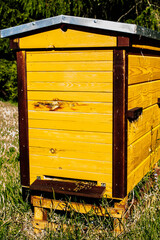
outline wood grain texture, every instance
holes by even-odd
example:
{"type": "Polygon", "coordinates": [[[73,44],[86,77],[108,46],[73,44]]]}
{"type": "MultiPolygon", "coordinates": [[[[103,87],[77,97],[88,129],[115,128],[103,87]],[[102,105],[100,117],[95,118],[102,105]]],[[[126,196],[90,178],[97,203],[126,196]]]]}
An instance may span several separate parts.
{"type": "Polygon", "coordinates": [[[155,57],[149,56],[129,55],[128,58],[128,67],[129,71],[128,76],[128,85],[133,84],[151,81],[160,79],[160,60],[159,56],[155,57]]]}
{"type": "Polygon", "coordinates": [[[65,32],[59,28],[53,30],[47,31],[32,35],[20,38],[20,42],[19,44],[20,48],[57,48],[66,47],[70,48],[75,47],[112,47],[117,45],[116,38],[116,37],[98,34],[87,32],[70,29],[69,29],[65,32]]]}
{"type": "MultiPolygon", "coordinates": [[[[42,167],[32,166],[30,169],[30,175],[34,182],[34,180],[38,177],[36,176],[41,176],[42,179],[44,179],[44,176],[53,176],[63,178],[77,179],[81,180],[80,179],[84,180],[84,179],[92,181],[97,181],[97,180],[101,182],[106,183],[111,186],[112,180],[112,175],[108,174],[104,174],[95,172],[88,172],[86,168],[86,171],[82,171],[76,170],[78,171],[73,170],[57,169],[52,168],[48,167],[42,167]]],[[[32,182],[32,180],[31,179],[31,184],[32,182]]]]}
{"type": "MultiPolygon", "coordinates": [[[[88,143],[96,143],[111,144],[112,142],[112,134],[110,133],[102,133],[90,132],[74,131],[68,130],[70,131],[58,130],[50,130],[52,129],[46,130],[48,129],[29,128],[29,138],[40,139],[52,140],[57,141],[56,140],[60,141],[64,140],[65,141],[70,141],[88,143]]],[[[36,143],[36,140],[35,141],[36,143]]]]}
{"type": "MultiPolygon", "coordinates": [[[[31,144],[34,141],[41,142],[39,147],[33,146],[29,147],[30,155],[39,155],[43,156],[43,159],[45,159],[45,156],[52,157],[53,161],[51,162],[53,162],[55,158],[56,162],[58,158],[86,160],[97,161],[106,161],[111,167],[112,157],[112,145],[106,146],[105,145],[105,150],[103,149],[100,153],[100,149],[96,144],[92,144],[95,149],[91,148],[90,144],[88,143],[85,145],[84,143],[84,149],[82,149],[82,144],[77,144],[78,146],[74,143],[70,141],[67,146],[63,144],[67,143],[64,141],[60,143],[50,143],[50,145],[46,146],[46,141],[42,141],[34,139],[31,140],[31,144]],[[71,148],[72,143],[74,147],[76,147],[75,149],[71,148]],[[90,145],[88,146],[89,150],[87,149],[87,144],[90,145]],[[44,142],[45,146],[43,144],[44,142]]],[[[91,163],[94,165],[94,162],[91,163]]]]}
{"type": "Polygon", "coordinates": [[[53,129],[74,130],[90,131],[101,132],[112,132],[112,115],[103,114],[93,114],[67,113],[69,114],[54,112],[38,112],[30,111],[29,114],[29,127],[32,128],[38,128],[53,129]]]}
{"type": "Polygon", "coordinates": [[[29,175],[29,156],[28,137],[28,118],[27,99],[27,90],[26,71],[26,56],[25,51],[20,51],[18,52],[17,53],[17,64],[18,84],[18,100],[19,120],[19,131],[20,151],[20,164],[21,180],[21,184],[24,186],[29,186],[30,182],[29,175]]]}
{"type": "Polygon", "coordinates": [[[151,170],[154,165],[160,158],[160,147],[158,148],[157,148],[155,152],[154,152],[145,159],[139,164],[137,168],[136,168],[128,175],[127,182],[127,193],[129,193],[147,173],[148,172],[151,170]]]}
{"type": "Polygon", "coordinates": [[[54,82],[43,82],[36,81],[32,82],[28,82],[28,90],[48,91],[81,91],[86,92],[84,91],[90,92],[94,92],[92,91],[99,92],[111,92],[112,90],[112,83],[93,83],[95,82],[89,83],[82,83],[64,82],[59,82],[57,83],[53,81],[54,82]]]}
{"type": "MultiPolygon", "coordinates": [[[[88,149],[88,152],[93,152],[106,153],[111,155],[112,150],[111,149],[111,144],[90,143],[79,142],[73,141],[66,141],[62,140],[60,141],[52,139],[53,140],[42,139],[38,139],[30,138],[29,145],[29,146],[40,147],[48,148],[49,151],[51,148],[56,149],[60,151],[70,150],[71,151],[77,151],[86,152],[88,149]]],[[[87,153],[86,154],[87,156],[87,153]]]]}
{"type": "Polygon", "coordinates": [[[113,99],[112,98],[112,92],[103,93],[93,92],[78,92],[80,93],[74,92],[59,92],[41,91],[28,91],[28,100],[45,101],[43,100],[56,101],[63,101],[70,102],[74,101],[79,102],[105,102],[112,103],[113,99]]]}
{"type": "MultiPolygon", "coordinates": [[[[79,142],[69,141],[65,141],[61,140],[61,141],[56,140],[38,139],[30,138],[29,141],[29,146],[33,147],[42,148],[47,148],[49,153],[50,153],[50,156],[54,156],[55,154],[55,157],[58,152],[63,152],[62,154],[66,154],[65,158],[66,156],[67,158],[67,153],[64,152],[68,151],[73,151],[71,152],[77,151],[75,152],[80,151],[86,154],[87,157],[87,152],[86,151],[93,153],[104,153],[110,155],[109,157],[108,155],[108,161],[111,161],[112,157],[112,151],[111,144],[90,143],[79,142]],[[52,149],[54,150],[52,154],[51,148],[52,149]]],[[[103,157],[102,159],[100,159],[98,160],[104,161],[103,157]]],[[[36,153],[39,154],[39,152],[36,153]]],[[[94,158],[93,159],[94,161],[94,158]]]]}
{"type": "Polygon", "coordinates": [[[160,109],[157,104],[154,105],[148,108],[144,109],[142,114],[136,121],[132,122],[129,122],[128,120],[128,145],[132,144],[134,142],[138,139],[140,138],[147,133],[157,126],[160,122],[160,109]]]}
{"type": "Polygon", "coordinates": [[[112,164],[104,161],[96,161],[77,159],[71,158],[73,159],[67,158],[56,158],[47,156],[39,155],[30,155],[30,164],[35,167],[49,168],[47,167],[49,166],[53,171],[60,170],[78,171],[82,171],[87,174],[89,172],[93,173],[110,174],[111,176],[112,172],[112,164]],[[45,158],[45,162],[44,160],[45,158]]]}
{"type": "Polygon", "coordinates": [[[61,200],[51,199],[44,198],[40,196],[31,196],[31,199],[33,206],[41,207],[50,209],[52,205],[52,209],[55,209],[59,210],[64,211],[64,205],[66,211],[70,211],[72,209],[76,212],[84,214],[92,212],[97,215],[102,216],[106,215],[106,217],[108,217],[107,213],[109,213],[109,215],[111,215],[115,218],[120,218],[121,215],[122,217],[123,211],[121,208],[116,209],[111,207],[106,208],[99,207],[92,204],[72,202],[68,202],[67,206],[66,207],[66,202],[61,200]]]}
{"type": "Polygon", "coordinates": [[[146,108],[158,102],[158,99],[160,95],[160,80],[158,80],[156,81],[143,83],[141,84],[130,85],[128,88],[128,109],[135,108],[135,107],[139,107],[146,108]]]}
{"type": "Polygon", "coordinates": [[[133,44],[132,47],[137,48],[145,49],[149,50],[160,51],[160,48],[158,47],[156,47],[148,45],[143,45],[133,44]]]}
{"type": "Polygon", "coordinates": [[[75,83],[100,83],[112,83],[113,77],[113,72],[110,71],[106,72],[95,72],[97,71],[87,72],[87,74],[83,73],[85,72],[60,72],[54,71],[56,72],[27,72],[27,81],[30,82],[53,82],[53,81],[57,83],[59,82],[62,83],[70,83],[68,84],[75,83]]]}
{"type": "Polygon", "coordinates": [[[113,61],[113,50],[89,50],[85,49],[87,50],[80,50],[72,51],[74,50],[66,51],[67,50],[59,51],[55,50],[49,51],[41,51],[27,52],[27,57],[26,55],[27,61],[28,62],[60,62],[62,61],[67,62],[78,61],[76,62],[91,61],[113,61]]]}
{"type": "Polygon", "coordinates": [[[140,163],[141,165],[141,162],[154,152],[155,152],[158,147],[160,146],[160,127],[158,124],[158,126],[150,131],[142,137],[128,147],[128,163],[127,167],[128,175],[136,168],[137,168],[140,163]]]}
{"type": "Polygon", "coordinates": [[[113,184],[112,195],[116,198],[125,198],[127,191],[127,110],[127,106],[128,82],[127,84],[128,76],[128,57],[125,50],[120,50],[116,49],[118,50],[114,50],[114,58],[113,63],[114,67],[113,78],[113,174],[112,178],[113,184]]]}
{"type": "Polygon", "coordinates": [[[112,61],[99,61],[89,62],[85,61],[81,62],[71,61],[70,64],[66,64],[66,62],[28,62],[27,65],[27,71],[43,71],[41,72],[48,71],[70,71],[68,72],[77,71],[83,71],[87,72],[94,71],[112,71],[112,61]]]}
{"type": "Polygon", "coordinates": [[[54,176],[68,178],[75,178],[101,182],[105,183],[110,186],[106,193],[111,192],[112,164],[112,99],[113,91],[112,86],[113,72],[113,51],[71,51],[47,52],[41,55],[38,53],[28,53],[27,58],[28,62],[27,69],[28,84],[29,128],[30,164],[31,164],[31,181],[35,180],[38,175],[43,179],[44,175],[54,176]]]}
{"type": "Polygon", "coordinates": [[[78,102],[72,101],[74,102],[60,101],[28,101],[28,109],[31,110],[39,111],[66,112],[72,112],[91,113],[101,113],[112,114],[112,103],[105,103],[87,102],[78,102]]]}

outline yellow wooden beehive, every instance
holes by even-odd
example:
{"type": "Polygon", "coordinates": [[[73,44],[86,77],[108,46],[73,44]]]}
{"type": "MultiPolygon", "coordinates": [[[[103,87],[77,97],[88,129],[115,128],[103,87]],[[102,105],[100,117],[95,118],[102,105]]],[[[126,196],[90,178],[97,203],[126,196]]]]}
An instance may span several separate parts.
{"type": "Polygon", "coordinates": [[[135,25],[83,18],[64,16],[55,17],[2,30],[1,37],[11,37],[11,46],[17,53],[19,105],[20,148],[21,180],[23,188],[44,192],[51,192],[54,188],[55,193],[95,198],[105,197],[115,199],[123,199],[134,187],[160,158],[160,109],[158,104],[160,99],[160,63],[159,52],[160,34],[135,25]],[[76,188],[79,183],[80,189],[76,188]]]}

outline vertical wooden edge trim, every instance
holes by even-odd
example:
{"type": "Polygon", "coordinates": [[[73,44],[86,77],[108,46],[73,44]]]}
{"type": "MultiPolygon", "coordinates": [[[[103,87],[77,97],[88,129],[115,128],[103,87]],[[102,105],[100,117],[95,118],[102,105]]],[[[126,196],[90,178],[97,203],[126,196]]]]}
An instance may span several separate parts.
{"type": "Polygon", "coordinates": [[[19,49],[19,38],[15,38],[17,39],[10,39],[10,48],[14,50],[19,49]]]}
{"type": "Polygon", "coordinates": [[[127,110],[128,86],[127,81],[128,83],[128,56],[125,50],[119,50],[115,49],[113,53],[113,109],[113,178],[112,193],[114,198],[124,198],[127,194],[127,110]]]}
{"type": "Polygon", "coordinates": [[[29,176],[29,153],[28,134],[28,114],[27,97],[27,93],[26,64],[26,52],[24,51],[20,51],[18,52],[17,53],[17,63],[18,83],[18,99],[19,119],[19,132],[20,152],[20,164],[21,180],[21,184],[25,186],[29,186],[30,185],[29,176]]]}
{"type": "Polygon", "coordinates": [[[129,37],[117,36],[117,46],[120,47],[130,47],[130,38],[129,37]]]}

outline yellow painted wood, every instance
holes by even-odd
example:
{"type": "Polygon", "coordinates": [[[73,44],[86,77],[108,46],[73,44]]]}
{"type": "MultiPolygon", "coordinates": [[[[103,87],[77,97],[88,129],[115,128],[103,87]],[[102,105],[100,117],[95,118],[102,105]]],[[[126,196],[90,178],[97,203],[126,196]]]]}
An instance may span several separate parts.
{"type": "Polygon", "coordinates": [[[151,46],[147,45],[137,45],[133,44],[132,47],[137,48],[147,49],[151,50],[160,51],[160,48],[158,47],[151,46]]]}
{"type": "Polygon", "coordinates": [[[130,85],[128,88],[128,109],[131,109],[137,107],[141,107],[146,108],[158,102],[158,98],[160,98],[160,80],[158,80],[156,81],[143,83],[141,84],[130,85]]]}
{"type": "Polygon", "coordinates": [[[93,161],[85,159],[85,160],[79,159],[81,160],[77,159],[71,158],[73,159],[65,158],[56,158],[47,156],[39,155],[30,155],[30,165],[36,167],[40,168],[38,167],[48,168],[48,167],[54,171],[59,170],[63,170],[78,171],[82,171],[86,173],[87,174],[91,172],[92,173],[110,174],[111,176],[112,172],[112,166],[111,162],[101,161],[93,161]]]}
{"type": "Polygon", "coordinates": [[[28,100],[33,100],[42,101],[46,100],[51,101],[72,101],[81,102],[79,101],[88,102],[106,102],[110,103],[113,101],[112,98],[112,93],[110,92],[105,93],[89,92],[78,92],[80,93],[74,92],[60,92],[34,91],[28,91],[27,96],[28,94],[28,100]]]}
{"type": "Polygon", "coordinates": [[[70,113],[50,112],[42,112],[30,111],[28,112],[29,120],[29,127],[32,128],[58,129],[73,130],[91,131],[100,132],[112,132],[112,115],[102,114],[90,114],[74,113],[70,113]]]}
{"type": "Polygon", "coordinates": [[[112,176],[112,107],[113,51],[90,51],[54,52],[45,52],[41,55],[39,53],[28,53],[27,58],[28,97],[29,117],[29,140],[30,180],[33,181],[39,176],[43,179],[45,175],[63,178],[72,178],[95,181],[99,184],[106,183],[107,188],[106,192],[111,194],[112,176]],[[108,191],[108,184],[110,187],[108,191]]]}
{"type": "Polygon", "coordinates": [[[127,193],[129,193],[146,174],[151,168],[151,163],[150,165],[151,161],[150,156],[148,156],[145,160],[144,159],[140,165],[138,165],[138,166],[129,176],[128,174],[127,183],[127,193]]]}
{"type": "Polygon", "coordinates": [[[52,30],[20,38],[19,41],[19,47],[22,48],[48,48],[69,47],[112,47],[117,45],[117,41],[116,37],[115,37],[104,35],[82,31],[75,30],[69,29],[65,32],[59,28],[57,29],[52,30]]]}
{"type": "Polygon", "coordinates": [[[129,175],[144,159],[146,159],[151,153],[156,151],[157,147],[159,147],[160,143],[160,125],[157,126],[157,127],[153,129],[128,147],[128,154],[127,169],[129,175]]]}
{"type": "Polygon", "coordinates": [[[104,103],[80,102],[74,102],[56,101],[28,101],[28,110],[43,111],[49,111],[68,112],[74,112],[93,113],[102,113],[111,114],[112,112],[112,103],[104,103]]]}
{"type": "Polygon", "coordinates": [[[69,84],[74,83],[112,83],[113,79],[113,73],[112,71],[104,72],[93,71],[91,72],[87,72],[87,74],[86,74],[83,72],[58,72],[54,71],[56,72],[27,72],[27,80],[28,84],[30,82],[52,82],[54,81],[55,83],[60,82],[60,83],[65,82],[69,84]]]}
{"type": "Polygon", "coordinates": [[[50,51],[41,51],[27,52],[27,62],[70,62],[74,61],[78,62],[82,61],[113,61],[113,50],[89,50],[85,49],[87,50],[83,50],[65,51],[67,50],[61,51],[54,50],[50,51]]]}
{"type": "Polygon", "coordinates": [[[86,171],[79,171],[60,169],[55,169],[48,167],[43,168],[43,167],[32,166],[30,167],[30,172],[31,183],[32,185],[32,181],[35,181],[37,177],[37,176],[41,176],[43,180],[44,179],[43,176],[52,176],[64,178],[69,178],[86,180],[95,181],[100,181],[104,183],[106,182],[111,184],[112,182],[112,175],[108,174],[100,173],[94,172],[96,173],[91,172],[87,172],[87,168],[86,171]]]}
{"type": "Polygon", "coordinates": [[[73,62],[69,62],[69,64],[66,64],[66,62],[28,62],[27,65],[27,71],[72,71],[84,71],[88,72],[93,71],[112,71],[113,69],[113,62],[111,61],[96,61],[90,62],[92,61],[85,61],[81,62],[71,61],[73,62]]]}
{"type": "Polygon", "coordinates": [[[38,82],[33,81],[35,82],[28,82],[27,89],[30,90],[35,90],[42,91],[40,90],[49,91],[81,91],[86,92],[84,91],[93,92],[91,91],[100,92],[111,92],[112,90],[112,83],[82,83],[60,82],[57,83],[53,81],[53,82],[38,82]]]}
{"type": "MultiPolygon", "coordinates": [[[[48,148],[48,150],[49,152],[52,147],[54,151],[55,149],[55,153],[53,152],[52,156],[56,155],[56,153],[61,152],[61,151],[65,153],[65,151],[80,151],[86,154],[87,157],[87,153],[86,151],[96,153],[106,153],[110,155],[110,159],[111,157],[112,149],[112,145],[110,144],[91,143],[78,142],[70,141],[60,141],[52,139],[53,140],[41,139],[36,139],[30,138],[29,141],[29,146],[36,147],[44,148],[48,148]]],[[[104,159],[100,159],[98,160],[102,160],[104,159]]],[[[38,155],[38,152],[37,153],[38,155]]],[[[111,159],[110,160],[111,162],[111,159]]]]}
{"type": "Polygon", "coordinates": [[[129,85],[132,84],[144,82],[147,82],[152,80],[156,80],[160,79],[160,58],[159,56],[155,57],[149,56],[129,55],[128,58],[128,71],[129,69],[128,78],[128,83],[129,85]]]}
{"type": "Polygon", "coordinates": [[[147,173],[148,172],[152,169],[154,165],[160,158],[160,147],[158,148],[157,148],[155,152],[154,152],[144,160],[141,163],[137,168],[128,175],[127,182],[127,192],[128,194],[147,173]]]}
{"type": "Polygon", "coordinates": [[[43,220],[43,208],[41,207],[34,207],[34,219],[37,220],[43,220]]]}
{"type": "Polygon", "coordinates": [[[86,213],[91,211],[94,214],[102,216],[108,216],[108,214],[109,214],[115,218],[121,218],[124,211],[123,207],[122,209],[122,205],[118,208],[108,207],[106,208],[100,207],[90,204],[74,202],[66,202],[61,200],[51,199],[47,199],[42,197],[36,196],[31,196],[31,199],[33,206],[46,208],[59,210],[64,211],[69,211],[73,210],[80,213],[86,213]]]}
{"type": "Polygon", "coordinates": [[[151,132],[149,132],[141,138],[139,139],[128,147],[128,154],[127,169],[128,175],[145,159],[149,156],[152,150],[151,149],[151,132]]]}
{"type": "Polygon", "coordinates": [[[48,140],[61,141],[61,140],[66,141],[70,141],[88,143],[96,143],[111,144],[112,142],[112,133],[104,133],[88,132],[78,131],[74,131],[68,130],[70,131],[58,130],[54,130],[48,129],[50,130],[44,129],[29,128],[29,138],[34,138],[36,142],[36,139],[44,139],[48,140]]]}
{"type": "Polygon", "coordinates": [[[154,164],[157,164],[160,159],[160,147],[157,147],[153,153],[152,153],[150,157],[151,157],[151,165],[152,167],[156,165],[154,164]]]}
{"type": "MultiPolygon", "coordinates": [[[[54,159],[56,160],[59,158],[64,158],[69,160],[71,158],[76,160],[77,159],[87,160],[100,161],[107,161],[109,165],[112,161],[112,145],[110,145],[110,150],[108,145],[107,147],[106,145],[106,151],[98,152],[98,148],[97,150],[88,151],[90,152],[83,150],[84,151],[77,150],[81,148],[81,146],[76,149],[68,149],[65,145],[61,144],[60,148],[55,148],[55,145],[57,146],[57,144],[54,144],[52,146],[42,147],[30,147],[29,150],[30,155],[42,155],[45,160],[45,156],[47,156],[52,157],[52,161],[53,163],[54,159]]],[[[87,147],[86,145],[85,150],[87,147]]],[[[36,141],[35,138],[34,141],[36,141]]],[[[72,146],[72,141],[71,144],[72,146]]],[[[42,143],[43,145],[43,142],[42,143]]],[[[96,145],[95,146],[96,148],[96,145]]],[[[94,162],[93,163],[94,165],[94,162]]]]}
{"type": "Polygon", "coordinates": [[[144,109],[142,114],[136,121],[132,122],[129,122],[128,120],[128,145],[132,144],[135,141],[140,138],[148,132],[152,130],[151,129],[156,127],[160,122],[160,109],[157,104],[154,105],[148,108],[144,109]]]}

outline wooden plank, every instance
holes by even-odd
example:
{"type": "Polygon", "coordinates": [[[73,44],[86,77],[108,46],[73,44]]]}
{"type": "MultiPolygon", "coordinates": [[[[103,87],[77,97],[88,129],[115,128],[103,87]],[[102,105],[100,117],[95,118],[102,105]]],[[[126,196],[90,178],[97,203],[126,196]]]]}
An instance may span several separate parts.
{"type": "Polygon", "coordinates": [[[129,54],[128,60],[129,65],[128,84],[134,84],[138,83],[147,82],[152,80],[156,80],[160,79],[160,60],[159,56],[155,57],[148,56],[130,55],[129,54]]]}
{"type": "Polygon", "coordinates": [[[42,112],[30,111],[28,112],[29,120],[29,127],[32,128],[41,128],[54,129],[75,130],[89,131],[102,132],[112,132],[112,115],[102,114],[90,114],[74,113],[70,113],[48,112],[42,112]]]}
{"type": "Polygon", "coordinates": [[[53,189],[55,193],[69,195],[80,196],[94,198],[102,198],[103,194],[105,190],[105,187],[99,186],[91,186],[88,182],[88,184],[71,182],[46,180],[35,180],[33,184],[32,184],[30,188],[32,192],[33,191],[48,192],[53,193],[53,189]]]}
{"type": "Polygon", "coordinates": [[[148,133],[139,139],[128,147],[128,158],[127,169],[128,175],[145,159],[149,156],[152,150],[151,149],[151,132],[148,133]]]}
{"type": "Polygon", "coordinates": [[[20,51],[18,52],[17,53],[17,63],[18,83],[18,99],[19,119],[19,131],[20,151],[20,164],[21,180],[21,184],[24,186],[29,186],[30,182],[29,175],[29,161],[28,132],[28,118],[27,99],[27,90],[26,71],[26,55],[25,51],[20,51]]]}
{"type": "Polygon", "coordinates": [[[74,61],[112,61],[113,59],[113,50],[79,50],[61,51],[53,50],[51,51],[41,51],[27,52],[27,62],[56,62],[67,61],[65,62],[74,61]]]}
{"type": "Polygon", "coordinates": [[[88,72],[93,71],[112,71],[113,69],[113,62],[111,61],[97,61],[89,62],[91,61],[76,62],[72,61],[67,64],[66,62],[28,62],[27,65],[27,71],[36,71],[40,72],[47,71],[67,71],[71,72],[74,71],[84,71],[88,72]]]}
{"type": "Polygon", "coordinates": [[[157,104],[156,104],[152,106],[143,110],[142,114],[136,121],[132,122],[129,122],[128,120],[128,145],[132,144],[135,141],[140,138],[148,132],[153,128],[155,128],[160,122],[160,109],[157,104]]]}
{"type": "Polygon", "coordinates": [[[148,133],[140,139],[134,143],[134,145],[129,147],[128,162],[128,192],[133,189],[133,188],[144,176],[153,166],[160,158],[160,125],[159,125],[153,129],[148,133]]]}
{"type": "Polygon", "coordinates": [[[28,101],[28,108],[29,110],[42,111],[49,111],[68,112],[74,112],[91,113],[101,113],[112,114],[112,103],[102,103],[84,102],[75,102],[57,101],[28,101]]]}
{"type": "Polygon", "coordinates": [[[59,28],[53,30],[47,31],[32,35],[20,38],[19,44],[20,48],[30,48],[28,49],[35,48],[56,48],[67,47],[71,48],[74,47],[107,47],[112,46],[112,47],[117,45],[117,41],[116,43],[117,38],[115,37],[99,34],[88,32],[69,29],[65,32],[59,28]]]}
{"type": "Polygon", "coordinates": [[[145,49],[149,50],[160,51],[160,48],[158,47],[156,47],[148,45],[143,45],[133,44],[132,47],[137,48],[145,49]]]}
{"type": "MultiPolygon", "coordinates": [[[[76,148],[72,149],[67,146],[63,145],[65,144],[65,142],[59,143],[54,144],[54,142],[52,145],[44,147],[43,145],[42,147],[43,141],[37,141],[42,145],[37,147],[31,146],[29,149],[30,156],[31,155],[42,155],[45,159],[45,155],[46,156],[52,157],[53,161],[55,159],[61,158],[70,159],[70,158],[75,159],[89,160],[102,161],[106,161],[111,164],[112,160],[112,145],[108,146],[106,146],[105,152],[104,149],[101,153],[99,150],[99,148],[95,150],[90,148],[89,152],[86,144],[85,148],[86,150],[83,149],[83,151],[77,149],[81,149],[81,146],[79,146],[75,149],[76,148]]],[[[36,139],[35,139],[31,142],[36,141],[36,139]]],[[[70,143],[72,147],[72,142],[70,142],[70,143]]],[[[94,147],[96,148],[96,144],[94,147]]],[[[73,144],[74,146],[76,145],[74,144],[73,144]]]]}
{"type": "Polygon", "coordinates": [[[156,151],[156,150],[160,145],[160,125],[159,125],[153,129],[146,134],[128,147],[128,168],[127,166],[128,174],[129,174],[145,159],[151,154],[156,151]]]}
{"type": "Polygon", "coordinates": [[[113,177],[113,185],[112,194],[114,198],[125,198],[127,191],[127,101],[128,85],[127,81],[128,77],[128,57],[125,50],[114,50],[114,58],[113,65],[114,63],[113,85],[113,177]]]}
{"type": "Polygon", "coordinates": [[[40,91],[28,91],[28,100],[42,101],[46,100],[51,101],[66,101],[87,102],[106,102],[110,103],[114,100],[112,100],[112,95],[114,95],[110,92],[104,93],[98,92],[100,93],[94,92],[78,92],[80,93],[74,92],[58,92],[40,91]]]}
{"type": "Polygon", "coordinates": [[[128,177],[127,180],[127,193],[129,193],[140,181],[147,173],[151,168],[151,160],[149,155],[139,166],[138,164],[138,167],[133,171],[132,172],[128,177]]]}
{"type": "Polygon", "coordinates": [[[152,169],[154,165],[160,158],[160,147],[158,147],[155,152],[154,152],[141,162],[136,169],[129,174],[127,180],[127,192],[128,194],[147,173],[148,172],[152,169]]]}
{"type": "Polygon", "coordinates": [[[31,202],[34,207],[36,206],[40,208],[46,208],[59,210],[64,211],[73,211],[84,214],[92,212],[93,214],[105,217],[112,216],[117,219],[118,217],[119,219],[121,218],[123,213],[124,213],[124,208],[122,211],[122,207],[117,208],[111,207],[104,207],[86,203],[72,202],[65,201],[60,199],[61,200],[44,198],[41,196],[33,196],[32,194],[31,198],[31,202]]]}
{"type": "Polygon", "coordinates": [[[55,171],[58,170],[62,170],[79,171],[95,173],[108,174],[112,175],[112,164],[105,161],[95,161],[78,159],[60,158],[56,158],[47,156],[39,155],[30,155],[30,165],[32,169],[32,166],[37,167],[48,168],[48,166],[55,171]]]}
{"type": "Polygon", "coordinates": [[[52,149],[55,151],[50,155],[56,155],[56,153],[61,152],[65,152],[66,150],[71,151],[80,151],[84,153],[85,152],[87,156],[87,152],[85,151],[97,153],[96,152],[102,153],[106,153],[110,155],[111,158],[112,152],[111,144],[90,143],[89,143],[69,141],[57,140],[51,139],[53,140],[42,139],[38,139],[30,138],[29,141],[29,145],[30,147],[34,147],[47,148],[50,153],[50,149],[52,149]]]}
{"type": "Polygon", "coordinates": [[[40,139],[53,140],[54,138],[54,141],[59,140],[80,142],[87,143],[99,143],[108,144],[112,144],[112,133],[102,133],[90,132],[74,131],[54,130],[48,129],[50,130],[44,129],[29,128],[29,138],[40,139]]]}
{"type": "Polygon", "coordinates": [[[158,80],[156,81],[143,83],[141,84],[130,85],[128,88],[128,109],[133,109],[131,108],[139,107],[146,108],[158,102],[158,98],[160,97],[160,80],[158,80]]]}
{"type": "Polygon", "coordinates": [[[113,77],[113,73],[112,71],[104,72],[95,72],[97,71],[87,72],[87,74],[83,73],[85,72],[58,72],[54,71],[56,72],[27,72],[27,81],[30,82],[30,81],[33,82],[50,82],[55,81],[53,82],[58,82],[63,83],[61,82],[76,83],[112,83],[113,77]]]}
{"type": "MultiPolygon", "coordinates": [[[[86,171],[79,171],[60,169],[55,169],[48,167],[42,167],[32,166],[30,169],[30,177],[35,180],[38,177],[36,176],[41,176],[41,178],[42,180],[44,176],[53,176],[63,178],[78,179],[94,181],[99,181],[105,183],[106,181],[107,185],[108,185],[112,183],[112,175],[108,174],[94,172],[88,172],[86,168],[86,171]]],[[[32,181],[31,182],[32,184],[32,181]]]]}
{"type": "Polygon", "coordinates": [[[38,128],[51,129],[64,130],[87,131],[98,132],[102,132],[111,133],[112,131],[112,121],[110,118],[107,122],[103,122],[103,123],[99,121],[98,123],[94,123],[90,121],[86,122],[81,122],[80,120],[76,122],[74,122],[71,120],[65,122],[60,119],[56,121],[52,121],[37,119],[29,119],[29,127],[32,128],[38,128]]]}
{"type": "Polygon", "coordinates": [[[112,83],[82,83],[60,82],[57,83],[53,81],[54,82],[43,82],[35,81],[33,82],[28,82],[28,90],[48,91],[82,91],[93,92],[91,91],[100,92],[111,92],[112,90],[112,83]]]}

